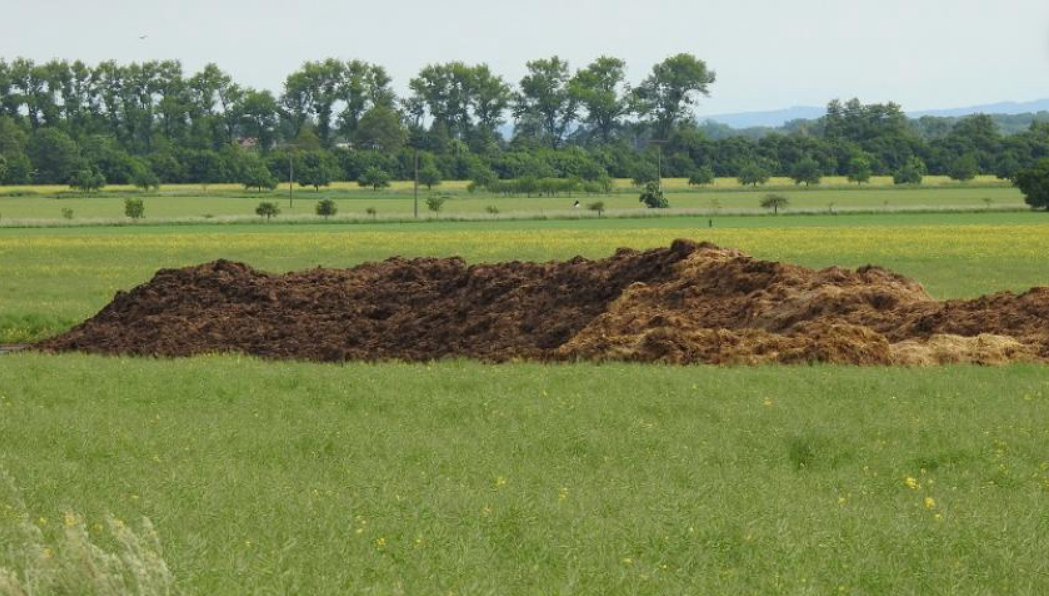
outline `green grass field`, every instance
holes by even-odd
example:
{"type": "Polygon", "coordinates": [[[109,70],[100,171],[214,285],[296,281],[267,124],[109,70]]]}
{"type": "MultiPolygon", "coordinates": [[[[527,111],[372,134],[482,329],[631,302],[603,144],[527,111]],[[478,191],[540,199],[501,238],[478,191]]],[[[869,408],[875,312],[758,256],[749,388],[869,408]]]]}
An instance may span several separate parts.
{"type": "MultiPolygon", "coordinates": [[[[22,569],[25,548],[2,531],[25,513],[60,557],[64,512],[80,512],[93,533],[108,512],[130,523],[145,515],[155,524],[168,566],[187,594],[1042,594],[1049,591],[1049,454],[1049,370],[1042,366],[899,369],[816,366],[743,368],[469,363],[324,365],[268,362],[232,355],[172,361],[22,354],[0,356],[0,462],[26,501],[24,513],[0,505],[0,567],[22,569]]],[[[118,291],[146,281],[156,269],[225,257],[276,272],[313,266],[346,266],[394,255],[462,255],[470,261],[608,256],[617,246],[655,247],[678,237],[709,240],[760,256],[813,266],[881,264],[920,279],[938,298],[961,297],[1048,284],[1049,224],[1044,213],[976,213],[731,217],[676,218],[345,225],[156,226],[0,229],[0,341],[27,341],[55,333],[96,312],[118,291]]]]}
{"type": "MultiPolygon", "coordinates": [[[[131,189],[115,188],[92,197],[55,187],[0,188],[0,225],[22,221],[54,221],[63,223],[123,219],[123,201],[126,196],[144,196],[147,221],[183,218],[255,218],[254,209],[261,200],[279,202],[283,217],[312,216],[319,198],[335,198],[341,217],[368,218],[367,209],[374,209],[378,218],[412,216],[415,200],[404,182],[387,191],[362,190],[342,183],[318,193],[311,189],[297,188],[290,203],[285,189],[261,194],[228,185],[212,185],[207,192],[199,187],[179,186],[163,187],[159,193],[140,195],[131,189]],[[63,219],[63,208],[73,210],[73,222],[63,219]]],[[[789,210],[819,211],[937,209],[983,209],[1024,208],[1023,197],[1017,189],[987,180],[965,185],[932,180],[920,187],[896,188],[879,180],[862,188],[829,182],[812,189],[774,180],[767,187],[744,189],[726,179],[704,189],[689,188],[683,179],[670,179],[665,184],[671,205],[669,212],[695,210],[715,212],[761,212],[760,200],[771,191],[786,195],[791,203],[789,210]]],[[[637,191],[622,180],[614,193],[608,196],[508,197],[465,192],[465,182],[450,182],[434,190],[450,196],[440,213],[445,217],[483,215],[490,206],[499,210],[500,215],[557,216],[587,214],[585,206],[594,201],[603,201],[610,213],[642,210],[637,191]],[[583,207],[572,207],[578,197],[583,207]]],[[[420,212],[423,217],[435,217],[427,209],[424,200],[420,200],[420,212]]],[[[424,188],[420,194],[423,199],[429,194],[424,188]]]]}
{"type": "Polygon", "coordinates": [[[78,511],[92,527],[108,512],[130,523],[145,515],[155,523],[167,562],[186,593],[214,594],[1044,594],[1049,587],[1049,540],[1048,373],[1040,366],[903,370],[802,367],[714,369],[709,367],[485,365],[451,362],[431,366],[274,364],[227,356],[175,362],[21,355],[0,357],[0,461],[21,488],[32,520],[48,537],[57,534],[65,511],[78,511]]]}

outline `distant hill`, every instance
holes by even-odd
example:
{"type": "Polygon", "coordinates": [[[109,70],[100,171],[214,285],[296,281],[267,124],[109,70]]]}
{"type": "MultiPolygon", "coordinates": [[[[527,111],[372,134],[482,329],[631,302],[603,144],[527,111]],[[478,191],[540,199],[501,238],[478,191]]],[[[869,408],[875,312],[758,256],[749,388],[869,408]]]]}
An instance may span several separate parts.
{"type": "MultiPolygon", "coordinates": [[[[778,128],[793,120],[804,119],[808,120],[821,118],[826,112],[825,107],[805,106],[796,106],[785,109],[700,116],[698,120],[702,122],[708,120],[739,129],[762,127],[778,128]]],[[[1003,102],[967,107],[908,111],[907,115],[912,118],[919,118],[923,116],[946,117],[960,117],[978,113],[995,114],[1012,114],[1035,113],[1049,110],[1049,98],[1026,102],[1003,102]]]]}
{"type": "Polygon", "coordinates": [[[1041,99],[1028,102],[1003,102],[963,108],[942,109],[907,112],[908,116],[912,118],[919,118],[923,116],[946,117],[962,117],[978,113],[993,114],[1013,114],[1036,113],[1049,110],[1049,99],[1041,99]]]}
{"type": "Polygon", "coordinates": [[[758,127],[764,127],[777,128],[792,120],[804,119],[808,120],[821,118],[826,112],[825,107],[802,106],[796,106],[779,110],[746,112],[705,116],[698,117],[699,121],[709,120],[729,126],[736,129],[742,129],[758,127]]]}

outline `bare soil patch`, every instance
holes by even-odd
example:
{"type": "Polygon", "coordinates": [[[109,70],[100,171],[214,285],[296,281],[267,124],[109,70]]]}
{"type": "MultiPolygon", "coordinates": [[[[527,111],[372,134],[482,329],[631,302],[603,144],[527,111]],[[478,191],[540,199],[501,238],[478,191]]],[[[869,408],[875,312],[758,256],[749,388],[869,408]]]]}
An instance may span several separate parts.
{"type": "Polygon", "coordinates": [[[234,351],[270,358],[326,361],[383,360],[425,361],[459,356],[495,362],[519,359],[547,361],[618,360],[649,362],[735,364],[823,362],[870,365],[930,365],[959,362],[994,363],[1049,360],[1049,288],[1036,288],[1020,295],[1004,292],[970,300],[934,301],[919,283],[878,267],[814,269],[755,259],[738,251],[680,239],[667,248],[644,251],[621,249],[608,259],[468,265],[459,258],[393,259],[346,269],[316,269],[277,275],[257,271],[246,265],[222,260],[188,268],[159,270],[151,281],[117,297],[95,316],[66,333],[34,345],[37,350],[176,357],[234,351]]]}

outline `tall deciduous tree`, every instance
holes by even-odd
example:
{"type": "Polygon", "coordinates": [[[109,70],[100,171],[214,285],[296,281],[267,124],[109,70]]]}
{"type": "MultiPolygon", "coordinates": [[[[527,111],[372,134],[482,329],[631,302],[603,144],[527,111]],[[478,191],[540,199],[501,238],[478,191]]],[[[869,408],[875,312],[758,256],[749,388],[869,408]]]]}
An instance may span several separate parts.
{"type": "Polygon", "coordinates": [[[667,138],[672,131],[675,124],[690,115],[698,95],[709,96],[709,86],[716,81],[715,71],[709,70],[705,62],[690,54],[683,53],[668,58],[653,67],[651,75],[644,80],[636,90],[637,105],[640,111],[651,119],[658,137],[667,138]]]}
{"type": "Polygon", "coordinates": [[[514,101],[514,113],[520,135],[536,137],[555,148],[561,145],[572,124],[578,116],[579,98],[573,91],[570,84],[571,79],[568,62],[554,55],[552,58],[532,61],[527,63],[528,72],[519,82],[519,90],[514,101]]]}
{"type": "Polygon", "coordinates": [[[503,117],[511,97],[510,89],[502,79],[492,73],[487,65],[469,66],[459,61],[443,64],[431,64],[422,69],[417,77],[413,78],[409,85],[413,95],[405,102],[405,107],[415,126],[420,127],[427,115],[432,120],[429,133],[439,145],[444,145],[449,138],[471,141],[478,139],[482,142],[494,136],[496,128],[503,123],[503,117]]]}
{"type": "Polygon", "coordinates": [[[250,88],[245,91],[238,107],[239,115],[239,121],[244,137],[255,139],[258,146],[261,150],[268,151],[274,144],[277,138],[279,118],[279,109],[277,101],[268,90],[258,91],[250,88]]]}
{"type": "Polygon", "coordinates": [[[601,56],[585,68],[577,72],[570,82],[571,91],[585,114],[581,119],[601,141],[607,142],[611,140],[622,119],[631,113],[632,109],[629,94],[629,89],[625,83],[625,71],[626,63],[621,59],[605,56],[601,56]]]}
{"type": "Polygon", "coordinates": [[[383,105],[377,105],[368,110],[360,119],[354,133],[354,141],[359,147],[390,152],[396,152],[404,145],[406,138],[406,131],[402,124],[400,116],[393,108],[383,105]]]}
{"type": "Polygon", "coordinates": [[[390,87],[392,80],[383,67],[354,59],[344,64],[343,79],[338,91],[338,96],[343,106],[338,118],[339,131],[345,139],[352,139],[356,134],[359,123],[366,113],[376,108],[395,110],[397,97],[390,87]]]}

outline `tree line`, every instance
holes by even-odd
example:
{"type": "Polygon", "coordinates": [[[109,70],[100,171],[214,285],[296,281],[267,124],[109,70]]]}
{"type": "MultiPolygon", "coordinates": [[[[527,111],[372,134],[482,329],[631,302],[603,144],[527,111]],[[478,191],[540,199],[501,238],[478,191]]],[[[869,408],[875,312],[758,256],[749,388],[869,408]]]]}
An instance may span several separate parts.
{"type": "Polygon", "coordinates": [[[918,181],[923,174],[948,174],[963,180],[984,172],[1008,178],[1049,154],[1049,124],[1035,123],[1019,134],[1004,135],[990,117],[979,115],[961,119],[933,138],[917,134],[898,105],[832,101],[825,117],[789,132],[747,137],[710,138],[696,121],[692,109],[715,81],[715,73],[697,57],[681,53],[654,65],[638,85],[627,82],[625,61],[605,55],[576,70],[558,56],[527,62],[525,75],[513,85],[484,65],[453,62],[426,65],[408,84],[408,96],[399,98],[384,67],[362,61],[329,59],[307,63],[286,77],[281,94],[240,85],[213,63],[194,73],[185,73],[179,61],[86,64],[80,61],[54,60],[39,64],[27,59],[0,60],[0,184],[71,183],[84,188],[127,183],[148,187],[164,182],[236,182],[262,190],[292,177],[300,184],[319,188],[335,180],[356,180],[379,189],[391,179],[412,179],[418,166],[423,183],[432,186],[445,179],[468,179],[498,192],[533,187],[532,180],[575,179],[591,190],[607,186],[608,178],[632,178],[641,183],[658,175],[690,178],[698,184],[715,176],[736,177],[757,185],[770,176],[791,176],[810,185],[826,175],[846,175],[860,183],[872,175],[892,175],[902,183],[918,181]],[[525,183],[499,185],[510,178],[525,183]]]}

